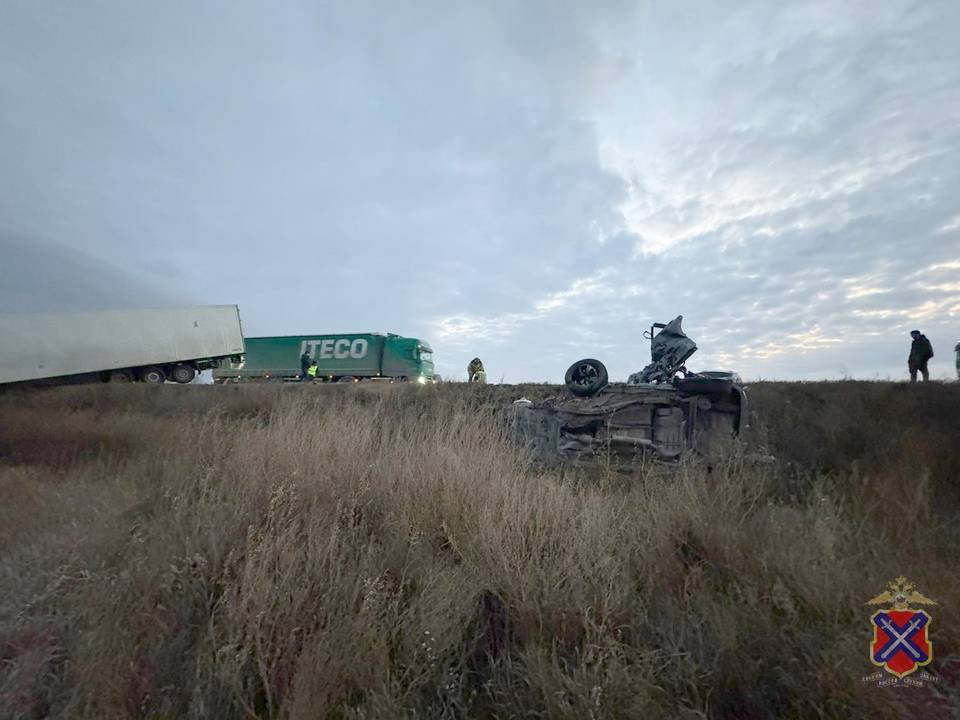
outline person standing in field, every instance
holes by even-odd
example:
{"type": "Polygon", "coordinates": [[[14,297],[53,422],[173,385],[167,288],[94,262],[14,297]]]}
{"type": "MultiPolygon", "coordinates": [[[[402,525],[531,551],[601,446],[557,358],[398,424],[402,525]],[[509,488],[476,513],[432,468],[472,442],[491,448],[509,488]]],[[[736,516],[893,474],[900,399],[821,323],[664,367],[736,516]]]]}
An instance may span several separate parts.
{"type": "Polygon", "coordinates": [[[311,364],[311,358],[309,352],[304,351],[300,358],[301,375],[300,376],[301,381],[306,380],[308,375],[308,370],[311,364]]]}
{"type": "Polygon", "coordinates": [[[315,360],[310,362],[309,366],[306,371],[305,376],[306,379],[311,382],[316,380],[318,372],[318,365],[315,360]]]}
{"type": "Polygon", "coordinates": [[[485,371],[481,360],[475,357],[468,365],[467,371],[468,377],[468,382],[485,382],[485,371]]]}
{"type": "Polygon", "coordinates": [[[910,374],[911,382],[916,382],[918,370],[921,373],[924,381],[929,381],[928,361],[934,356],[932,345],[925,335],[918,330],[914,330],[910,333],[913,340],[908,360],[908,367],[910,374]]]}

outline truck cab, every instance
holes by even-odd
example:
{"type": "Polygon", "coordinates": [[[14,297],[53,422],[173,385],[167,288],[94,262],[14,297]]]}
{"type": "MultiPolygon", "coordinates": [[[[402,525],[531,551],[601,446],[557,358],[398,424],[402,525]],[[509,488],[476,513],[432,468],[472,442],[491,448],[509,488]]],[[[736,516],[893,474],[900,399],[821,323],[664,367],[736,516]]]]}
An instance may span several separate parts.
{"type": "Polygon", "coordinates": [[[383,362],[383,375],[423,383],[432,382],[434,377],[434,368],[432,350],[431,346],[425,341],[420,339],[389,335],[387,339],[383,362]]]}

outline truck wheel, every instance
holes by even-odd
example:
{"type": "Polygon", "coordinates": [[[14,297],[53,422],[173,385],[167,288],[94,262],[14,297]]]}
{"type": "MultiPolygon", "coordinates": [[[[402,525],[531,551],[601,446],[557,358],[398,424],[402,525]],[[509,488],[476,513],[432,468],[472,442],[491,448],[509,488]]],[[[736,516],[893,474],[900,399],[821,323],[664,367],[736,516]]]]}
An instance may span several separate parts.
{"type": "Polygon", "coordinates": [[[127,383],[132,382],[133,378],[129,372],[120,370],[116,370],[111,372],[108,377],[108,382],[113,383],[127,383]]]}
{"type": "Polygon", "coordinates": [[[180,384],[189,384],[196,376],[196,371],[193,367],[186,365],[176,365],[171,372],[171,379],[180,384]]]}
{"type": "Polygon", "coordinates": [[[597,360],[588,358],[577,361],[567,369],[565,376],[565,382],[567,387],[573,395],[580,397],[589,397],[595,394],[608,384],[608,373],[603,363],[597,360]]]}
{"type": "Polygon", "coordinates": [[[150,384],[161,384],[165,382],[166,378],[165,374],[162,368],[154,366],[145,368],[140,371],[139,376],[141,381],[150,384]]]}

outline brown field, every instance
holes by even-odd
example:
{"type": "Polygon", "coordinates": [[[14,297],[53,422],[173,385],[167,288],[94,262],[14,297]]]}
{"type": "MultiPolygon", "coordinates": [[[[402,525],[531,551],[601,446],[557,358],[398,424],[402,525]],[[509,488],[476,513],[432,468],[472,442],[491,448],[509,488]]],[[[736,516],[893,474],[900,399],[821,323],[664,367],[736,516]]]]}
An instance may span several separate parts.
{"type": "Polygon", "coordinates": [[[549,392],[541,387],[173,387],[111,386],[6,392],[0,404],[0,717],[91,718],[951,718],[960,713],[960,384],[841,383],[752,385],[749,390],[754,417],[745,443],[710,469],[694,459],[672,468],[650,461],[632,472],[600,462],[586,469],[536,467],[507,442],[496,412],[510,399],[549,392]],[[860,680],[876,670],[868,661],[870,599],[901,573],[940,604],[930,608],[938,683],[922,688],[878,689],[860,680]]]}

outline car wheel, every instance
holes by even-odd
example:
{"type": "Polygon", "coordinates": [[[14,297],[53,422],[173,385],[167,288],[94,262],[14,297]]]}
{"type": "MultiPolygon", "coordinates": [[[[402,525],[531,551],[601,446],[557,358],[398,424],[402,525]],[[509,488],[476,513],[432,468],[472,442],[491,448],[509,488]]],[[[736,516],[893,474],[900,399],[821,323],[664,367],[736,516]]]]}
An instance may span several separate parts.
{"type": "Polygon", "coordinates": [[[178,365],[173,368],[171,372],[171,379],[180,384],[189,384],[196,376],[196,371],[193,367],[186,365],[178,365]]]}
{"type": "Polygon", "coordinates": [[[594,359],[582,359],[571,365],[566,372],[565,377],[566,386],[573,395],[580,397],[588,397],[594,395],[609,383],[608,372],[602,362],[594,359]]]}
{"type": "Polygon", "coordinates": [[[139,376],[141,381],[150,384],[161,384],[165,382],[166,378],[165,374],[162,368],[154,366],[145,368],[140,371],[139,376]]]}

